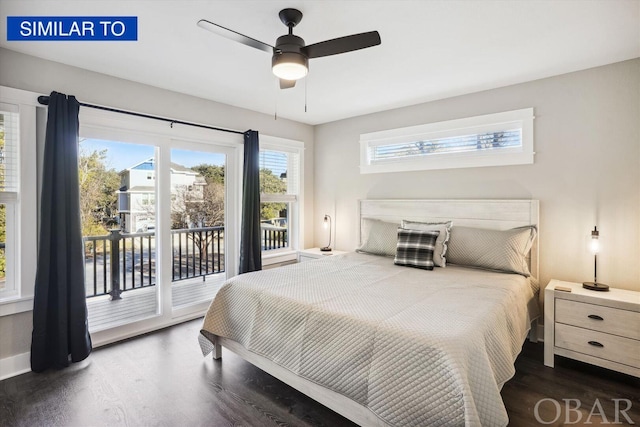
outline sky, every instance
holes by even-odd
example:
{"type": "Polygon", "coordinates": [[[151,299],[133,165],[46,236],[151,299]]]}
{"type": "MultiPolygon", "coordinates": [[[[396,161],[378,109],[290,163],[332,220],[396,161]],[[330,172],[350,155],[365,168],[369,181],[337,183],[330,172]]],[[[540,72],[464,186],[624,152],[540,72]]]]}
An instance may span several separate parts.
{"type": "MultiPolygon", "coordinates": [[[[83,139],[80,143],[81,150],[85,151],[88,154],[95,151],[107,150],[106,166],[108,170],[112,168],[118,172],[135,165],[154,156],[154,146],[93,139],[83,139]]],[[[171,149],[171,161],[186,167],[191,167],[202,164],[223,165],[225,162],[225,156],[219,153],[195,151],[171,149]]]]}

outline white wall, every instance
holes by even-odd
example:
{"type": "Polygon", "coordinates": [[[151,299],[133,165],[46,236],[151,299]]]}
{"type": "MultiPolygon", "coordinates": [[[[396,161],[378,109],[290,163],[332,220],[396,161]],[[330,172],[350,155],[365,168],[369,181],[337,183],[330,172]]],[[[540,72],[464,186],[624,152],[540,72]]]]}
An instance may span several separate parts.
{"type": "Polygon", "coordinates": [[[349,119],[315,126],[315,246],[326,244],[326,232],[321,227],[322,214],[334,212],[336,219],[336,244],[338,249],[352,250],[356,244],[356,200],[366,198],[510,198],[539,199],[541,215],[540,254],[541,285],[545,286],[551,278],[580,282],[593,279],[593,258],[586,250],[586,239],[594,225],[598,224],[605,248],[599,259],[598,280],[616,287],[640,290],[640,59],[497,89],[349,119]],[[359,174],[359,134],[364,133],[518,109],[534,106],[535,160],[534,165],[493,167],[363,175],[359,174]]]}
{"type": "MultiPolygon", "coordinates": [[[[41,59],[0,48],[0,85],[49,95],[53,90],[75,96],[80,101],[200,123],[243,131],[250,129],[258,130],[262,134],[305,142],[304,183],[304,209],[311,217],[313,213],[313,167],[313,130],[311,126],[283,119],[274,120],[272,115],[263,114],[153,87],[41,59]]],[[[30,351],[32,323],[31,311],[15,315],[0,317],[0,361],[30,351]]],[[[305,241],[300,244],[307,247],[313,240],[313,225],[309,220],[304,227],[305,241]]],[[[31,220],[36,224],[36,212],[31,220]]]]}

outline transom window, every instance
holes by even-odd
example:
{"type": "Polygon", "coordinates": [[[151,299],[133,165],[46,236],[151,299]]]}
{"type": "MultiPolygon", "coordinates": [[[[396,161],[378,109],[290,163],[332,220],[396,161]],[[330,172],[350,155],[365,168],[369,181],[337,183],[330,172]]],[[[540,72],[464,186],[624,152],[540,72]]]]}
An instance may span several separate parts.
{"type": "Polygon", "coordinates": [[[435,155],[439,154],[450,153],[475,152],[476,151],[501,149],[509,147],[522,147],[522,134],[521,129],[515,129],[506,131],[483,133],[474,133],[457,137],[444,137],[405,143],[389,144],[371,147],[371,160],[376,161],[391,159],[435,155]]]}
{"type": "Polygon", "coordinates": [[[361,173],[393,172],[402,171],[509,165],[533,163],[533,109],[526,109],[454,120],[361,135],[361,173]]]}

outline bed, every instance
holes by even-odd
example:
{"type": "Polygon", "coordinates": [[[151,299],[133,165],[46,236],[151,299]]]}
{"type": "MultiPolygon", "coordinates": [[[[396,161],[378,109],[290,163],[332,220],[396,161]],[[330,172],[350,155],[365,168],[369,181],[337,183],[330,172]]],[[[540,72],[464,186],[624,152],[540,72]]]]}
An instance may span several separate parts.
{"type": "MultiPolygon", "coordinates": [[[[199,338],[204,353],[220,358],[222,345],[260,368],[360,425],[373,426],[402,425],[507,425],[508,417],[500,396],[501,386],[514,375],[514,362],[537,314],[537,239],[533,239],[526,252],[526,264],[532,276],[451,264],[429,270],[394,265],[394,258],[367,253],[352,253],[234,277],[223,286],[209,308],[199,338]]],[[[358,205],[358,247],[365,247],[372,221],[401,225],[402,220],[428,222],[451,221],[462,230],[467,227],[500,232],[538,225],[538,202],[534,200],[361,200],[358,205]]]]}

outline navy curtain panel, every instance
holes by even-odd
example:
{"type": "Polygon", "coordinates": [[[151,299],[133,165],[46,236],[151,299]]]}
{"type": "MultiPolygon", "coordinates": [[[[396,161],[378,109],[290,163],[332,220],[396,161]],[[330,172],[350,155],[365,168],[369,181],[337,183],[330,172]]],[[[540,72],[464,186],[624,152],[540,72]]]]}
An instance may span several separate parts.
{"type": "Polygon", "coordinates": [[[248,130],[244,134],[244,155],[243,178],[242,213],[240,257],[239,273],[243,273],[260,270],[262,269],[261,250],[260,209],[260,181],[259,158],[259,136],[257,131],[248,130]]]}
{"type": "Polygon", "coordinates": [[[34,372],[41,372],[50,368],[59,369],[84,359],[90,354],[92,347],[88,330],[86,298],[84,285],[82,241],[78,182],[79,104],[76,98],[52,91],[49,101],[43,168],[40,210],[40,230],[34,302],[31,354],[31,367],[34,372]]]}

